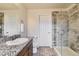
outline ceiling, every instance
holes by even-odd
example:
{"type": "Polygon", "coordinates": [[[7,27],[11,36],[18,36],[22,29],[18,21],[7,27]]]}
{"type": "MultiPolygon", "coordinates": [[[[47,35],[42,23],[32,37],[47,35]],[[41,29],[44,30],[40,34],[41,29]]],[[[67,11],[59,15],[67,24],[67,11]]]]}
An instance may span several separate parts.
{"type": "Polygon", "coordinates": [[[67,8],[72,4],[64,3],[29,3],[25,4],[21,4],[26,8],[67,8]]]}
{"type": "Polygon", "coordinates": [[[16,9],[17,7],[15,4],[11,3],[0,3],[0,10],[5,10],[12,9],[16,9]]]}
{"type": "Polygon", "coordinates": [[[5,10],[16,9],[21,6],[21,7],[26,8],[54,8],[52,9],[57,8],[67,8],[71,5],[73,4],[69,3],[0,3],[0,10],[5,10]]]}

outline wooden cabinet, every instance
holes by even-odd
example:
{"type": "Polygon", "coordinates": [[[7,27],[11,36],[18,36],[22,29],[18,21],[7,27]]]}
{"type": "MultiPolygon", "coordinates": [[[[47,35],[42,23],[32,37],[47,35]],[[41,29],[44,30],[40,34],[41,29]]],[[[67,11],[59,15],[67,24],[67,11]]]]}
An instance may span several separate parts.
{"type": "Polygon", "coordinates": [[[17,56],[32,56],[33,54],[33,44],[31,43],[33,43],[31,39],[26,46],[19,52],[17,56]]]}

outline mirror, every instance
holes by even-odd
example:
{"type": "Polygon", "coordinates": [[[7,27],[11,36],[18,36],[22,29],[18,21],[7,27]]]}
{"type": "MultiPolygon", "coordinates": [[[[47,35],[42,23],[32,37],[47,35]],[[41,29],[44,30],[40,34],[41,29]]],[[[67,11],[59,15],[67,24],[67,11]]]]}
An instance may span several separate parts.
{"type": "Polygon", "coordinates": [[[18,13],[14,12],[4,12],[4,36],[8,36],[6,37],[15,35],[20,34],[21,34],[20,31],[20,22],[21,24],[20,15],[19,17],[18,13]]]}
{"type": "Polygon", "coordinates": [[[4,16],[4,13],[0,13],[0,37],[4,36],[3,35],[3,22],[4,18],[3,20],[4,16]]]}
{"type": "Polygon", "coordinates": [[[18,13],[11,11],[13,12],[6,12],[0,13],[0,37],[6,37],[4,36],[9,37],[15,35],[19,35],[17,34],[21,35],[21,33],[24,37],[23,33],[24,35],[24,24],[23,20],[19,14],[18,16],[18,13]]]}

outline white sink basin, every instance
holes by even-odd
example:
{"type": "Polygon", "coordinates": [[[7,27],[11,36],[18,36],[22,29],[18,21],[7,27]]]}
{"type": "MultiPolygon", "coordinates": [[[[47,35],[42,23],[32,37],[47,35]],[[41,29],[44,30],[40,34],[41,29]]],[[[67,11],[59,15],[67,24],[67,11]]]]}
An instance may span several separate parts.
{"type": "Polygon", "coordinates": [[[28,41],[28,38],[18,38],[12,41],[7,41],[6,44],[11,46],[12,45],[19,45],[24,43],[28,41]]]}

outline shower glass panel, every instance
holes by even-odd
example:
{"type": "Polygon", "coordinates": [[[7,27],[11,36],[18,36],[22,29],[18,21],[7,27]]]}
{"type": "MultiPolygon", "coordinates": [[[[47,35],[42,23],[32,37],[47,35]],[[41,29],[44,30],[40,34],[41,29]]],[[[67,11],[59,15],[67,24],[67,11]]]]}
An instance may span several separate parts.
{"type": "Polygon", "coordinates": [[[53,23],[54,27],[53,25],[54,31],[53,29],[54,33],[54,39],[52,39],[53,43],[52,44],[54,45],[52,45],[56,51],[57,55],[65,55],[65,51],[64,51],[68,46],[68,18],[67,20],[68,16],[67,17],[66,12],[61,12],[55,11],[53,14],[53,20],[54,18],[53,23]]]}
{"type": "Polygon", "coordinates": [[[53,11],[52,16],[52,33],[53,31],[52,38],[53,36],[52,41],[52,47],[53,47],[55,52],[56,52],[57,55],[64,56],[79,56],[79,4],[75,4],[74,6],[67,11],[53,11]]]}

